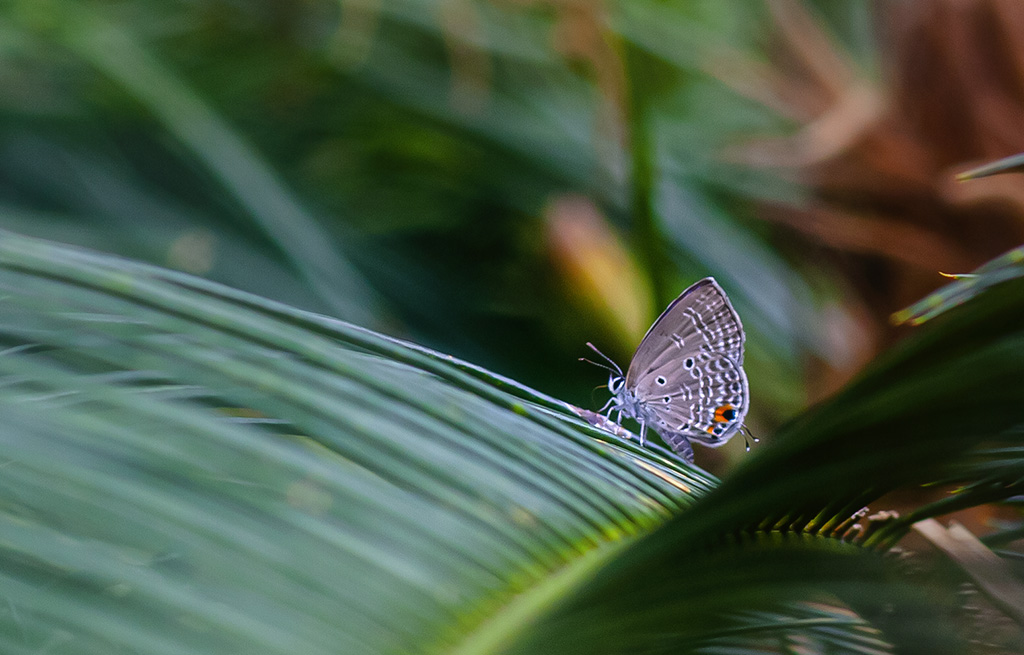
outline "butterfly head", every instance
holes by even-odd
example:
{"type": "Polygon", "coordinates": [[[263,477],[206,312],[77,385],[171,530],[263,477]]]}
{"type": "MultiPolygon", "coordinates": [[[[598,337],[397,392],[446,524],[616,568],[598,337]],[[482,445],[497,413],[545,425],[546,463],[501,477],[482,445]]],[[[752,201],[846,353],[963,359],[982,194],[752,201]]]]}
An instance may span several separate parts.
{"type": "Polygon", "coordinates": [[[609,374],[608,388],[613,396],[618,396],[624,388],[625,384],[625,379],[624,377],[613,372],[609,374]]]}
{"type": "Polygon", "coordinates": [[[629,411],[629,396],[626,386],[625,375],[622,370],[615,362],[605,355],[591,343],[587,342],[587,346],[605,360],[608,364],[582,358],[580,359],[610,371],[607,386],[613,396],[600,411],[604,411],[610,407],[612,411],[629,411]]]}

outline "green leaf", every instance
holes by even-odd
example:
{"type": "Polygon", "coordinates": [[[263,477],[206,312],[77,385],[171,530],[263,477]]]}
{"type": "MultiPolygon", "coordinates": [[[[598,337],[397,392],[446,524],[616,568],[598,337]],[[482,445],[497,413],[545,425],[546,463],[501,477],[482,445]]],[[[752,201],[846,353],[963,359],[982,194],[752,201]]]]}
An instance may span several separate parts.
{"type": "Polygon", "coordinates": [[[1024,171],[1024,153],[1022,153],[997,160],[983,165],[957,175],[957,180],[964,181],[1001,174],[1024,171]]]}
{"type": "MultiPolygon", "coordinates": [[[[863,613],[875,602],[903,604],[907,618],[902,626],[888,625],[889,637],[911,652],[959,652],[946,638],[931,639],[940,628],[921,618],[922,600],[910,585],[893,587],[879,582],[888,575],[860,553],[842,557],[839,544],[855,511],[893,489],[931,483],[956,470],[961,479],[977,480],[984,493],[975,493],[962,507],[1005,499],[1021,493],[1020,451],[1024,416],[1024,300],[1024,279],[1013,279],[993,287],[926,326],[878,362],[839,395],[811,409],[778,432],[748,461],[687,511],[624,550],[617,560],[534,631],[532,646],[558,639],[577,644],[590,636],[588,625],[606,625],[613,598],[628,604],[651,594],[672,618],[672,629],[655,630],[657,619],[631,612],[621,613],[621,624],[612,633],[635,639],[660,635],[665,650],[693,645],[695,626],[704,625],[738,598],[750,604],[763,584],[762,602],[798,599],[800,578],[810,587],[837,595],[863,613]],[[772,548],[743,550],[735,540],[793,533],[816,538],[809,550],[796,557],[791,542],[772,548]],[[992,443],[1017,446],[999,451],[1005,465],[989,467],[992,443]]],[[[897,520],[861,540],[865,546],[893,544],[910,526],[897,520]]],[[[659,647],[649,640],[644,647],[656,653],[659,647]]]]}
{"type": "MultiPolygon", "coordinates": [[[[896,572],[875,554],[826,536],[731,538],[739,529],[815,499],[798,492],[836,470],[806,471],[792,479],[775,475],[778,452],[794,458],[831,434],[792,430],[717,490],[715,479],[656,451],[642,450],[580,422],[555,400],[473,366],[348,325],[165,270],[4,233],[0,237],[0,340],[8,346],[0,358],[0,424],[4,477],[0,486],[1,558],[10,611],[0,616],[10,649],[35,650],[53,642],[79,654],[124,649],[137,652],[547,652],[720,647],[746,628],[753,643],[769,638],[746,617],[781,611],[789,617],[766,631],[793,634],[820,629],[779,605],[812,601],[855,608],[862,620],[831,624],[832,640],[862,651],[865,624],[881,630],[884,643],[918,643],[940,652],[956,643],[933,619],[939,593],[891,581],[896,572]],[[764,474],[755,495],[736,486],[764,474]]],[[[836,502],[846,487],[836,479],[833,492],[818,495],[836,502]]]]}
{"type": "MultiPolygon", "coordinates": [[[[629,551],[643,550],[635,545],[537,625],[509,652],[524,653],[594,652],[615,653],[787,652],[787,642],[822,638],[816,623],[801,626],[802,612],[792,607],[798,601],[833,607],[831,614],[839,614],[847,607],[846,621],[829,620],[830,640],[841,645],[836,652],[963,653],[964,643],[938,617],[949,611],[952,594],[936,583],[898,584],[899,566],[875,553],[832,539],[807,535],[760,534],[742,538],[679,545],[673,557],[660,561],[655,572],[636,565],[629,551]],[[776,615],[770,626],[754,617],[767,615],[776,615]],[[865,643],[865,625],[871,625],[869,643],[865,643]]],[[[646,540],[658,541],[670,533],[663,529],[646,540]]]]}
{"type": "Polygon", "coordinates": [[[594,566],[608,544],[626,540],[677,512],[714,482],[674,461],[648,455],[564,416],[557,417],[485,384],[454,366],[371,333],[151,267],[5,234],[0,241],[0,279],[4,306],[0,334],[9,347],[0,358],[3,453],[3,561],[11,612],[1,619],[16,644],[31,650],[65,634],[78,653],[109,652],[117,645],[140,652],[238,652],[406,652],[465,635],[494,607],[527,590],[541,607],[553,572],[594,566]]]}
{"type": "Polygon", "coordinates": [[[947,275],[957,280],[918,302],[892,315],[892,321],[897,324],[906,323],[919,325],[978,295],[986,289],[996,284],[1024,276],[1024,245],[1013,249],[990,261],[969,274],[947,275]]]}

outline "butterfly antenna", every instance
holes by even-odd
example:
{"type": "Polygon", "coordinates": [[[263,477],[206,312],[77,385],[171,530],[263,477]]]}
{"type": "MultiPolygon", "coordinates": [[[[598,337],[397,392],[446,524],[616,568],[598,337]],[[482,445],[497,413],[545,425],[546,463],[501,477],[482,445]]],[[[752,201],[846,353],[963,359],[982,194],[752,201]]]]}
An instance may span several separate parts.
{"type": "Polygon", "coordinates": [[[623,376],[622,370],[612,359],[605,355],[599,350],[590,342],[587,342],[586,345],[590,348],[602,358],[608,362],[614,367],[614,371],[618,373],[620,377],[623,376]]]}
{"type": "MultiPolygon", "coordinates": [[[[583,361],[602,368],[614,373],[616,372],[616,370],[605,364],[581,357],[578,361],[583,361]]],[[[599,385],[600,387],[604,387],[606,385],[599,385]]]]}

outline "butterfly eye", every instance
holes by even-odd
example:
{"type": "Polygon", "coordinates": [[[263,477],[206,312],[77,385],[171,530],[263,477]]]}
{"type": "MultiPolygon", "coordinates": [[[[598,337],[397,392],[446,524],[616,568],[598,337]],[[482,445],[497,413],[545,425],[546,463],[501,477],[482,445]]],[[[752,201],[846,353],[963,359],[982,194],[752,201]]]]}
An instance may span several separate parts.
{"type": "Polygon", "coordinates": [[[608,385],[610,392],[617,395],[622,388],[624,384],[624,379],[620,377],[615,377],[610,380],[608,385]]]}

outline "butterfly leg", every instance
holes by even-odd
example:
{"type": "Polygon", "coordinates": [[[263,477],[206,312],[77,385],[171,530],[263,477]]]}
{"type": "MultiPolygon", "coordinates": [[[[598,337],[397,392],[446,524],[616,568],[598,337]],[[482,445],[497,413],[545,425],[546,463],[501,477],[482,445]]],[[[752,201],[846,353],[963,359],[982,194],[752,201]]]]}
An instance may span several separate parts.
{"type": "Polygon", "coordinates": [[[639,438],[639,443],[642,448],[645,443],[646,434],[647,428],[646,422],[641,422],[640,425],[641,426],[639,438]]]}

